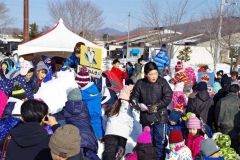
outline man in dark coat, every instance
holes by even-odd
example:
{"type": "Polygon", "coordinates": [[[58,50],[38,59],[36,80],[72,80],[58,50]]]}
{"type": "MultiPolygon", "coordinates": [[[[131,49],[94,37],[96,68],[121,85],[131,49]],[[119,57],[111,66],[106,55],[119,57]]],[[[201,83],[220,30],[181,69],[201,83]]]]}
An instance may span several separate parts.
{"type": "Polygon", "coordinates": [[[54,129],[54,130],[58,127],[56,121],[53,117],[49,117],[49,119],[45,121],[44,120],[48,112],[48,106],[43,102],[36,100],[27,100],[22,104],[21,109],[21,116],[23,120],[23,123],[21,123],[14,128],[10,131],[11,139],[8,145],[6,154],[6,158],[9,160],[17,160],[21,159],[28,160],[39,159],[39,157],[46,157],[43,159],[47,160],[52,158],[48,156],[47,155],[49,137],[46,130],[41,126],[41,122],[45,122],[52,125],[54,129]]]}
{"type": "Polygon", "coordinates": [[[203,120],[205,124],[206,122],[209,126],[211,123],[210,117],[209,119],[211,113],[209,112],[214,103],[212,99],[209,95],[208,91],[207,84],[206,82],[199,82],[197,85],[197,92],[196,97],[192,99],[190,103],[188,103],[187,112],[191,112],[196,114],[200,116],[203,120]]]}

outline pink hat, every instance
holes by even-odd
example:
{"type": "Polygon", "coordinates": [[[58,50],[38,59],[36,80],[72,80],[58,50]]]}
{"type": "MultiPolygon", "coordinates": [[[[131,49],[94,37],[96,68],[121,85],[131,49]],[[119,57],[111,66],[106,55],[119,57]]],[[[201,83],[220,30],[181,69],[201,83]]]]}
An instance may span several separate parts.
{"type": "Polygon", "coordinates": [[[88,71],[89,70],[85,67],[81,67],[80,71],[78,72],[75,78],[75,80],[79,86],[81,88],[87,85],[90,81],[90,77],[88,71]]]}
{"type": "Polygon", "coordinates": [[[188,121],[187,122],[187,128],[196,129],[201,129],[202,127],[201,128],[201,123],[199,119],[197,118],[195,114],[192,114],[188,121]]]}
{"type": "Polygon", "coordinates": [[[142,144],[151,144],[152,142],[151,133],[150,132],[151,130],[149,126],[145,126],[143,132],[139,135],[137,139],[137,143],[142,144]]]}
{"type": "Polygon", "coordinates": [[[6,94],[4,93],[5,92],[0,90],[0,118],[2,118],[2,115],[7,104],[8,98],[6,94]]]}
{"type": "Polygon", "coordinates": [[[118,98],[120,99],[127,100],[127,102],[130,98],[130,95],[133,88],[133,85],[125,85],[122,90],[121,90],[119,95],[118,98]]]}

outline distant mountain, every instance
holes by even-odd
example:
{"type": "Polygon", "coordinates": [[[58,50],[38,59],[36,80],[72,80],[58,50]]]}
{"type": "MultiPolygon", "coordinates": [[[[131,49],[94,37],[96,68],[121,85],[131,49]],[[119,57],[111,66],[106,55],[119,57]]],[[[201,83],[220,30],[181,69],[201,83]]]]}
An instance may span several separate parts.
{"type": "Polygon", "coordinates": [[[124,35],[128,33],[127,32],[123,32],[115,29],[113,28],[109,28],[108,27],[98,30],[98,32],[104,34],[108,34],[112,36],[120,35],[124,35]]]}

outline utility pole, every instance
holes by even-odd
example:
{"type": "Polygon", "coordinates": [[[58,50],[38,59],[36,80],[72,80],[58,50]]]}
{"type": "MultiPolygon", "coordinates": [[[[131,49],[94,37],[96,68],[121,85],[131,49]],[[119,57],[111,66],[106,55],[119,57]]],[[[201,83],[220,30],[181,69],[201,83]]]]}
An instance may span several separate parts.
{"type": "Polygon", "coordinates": [[[127,46],[127,50],[126,48],[127,51],[126,58],[129,58],[129,50],[128,52],[129,48],[129,39],[130,25],[130,16],[131,16],[129,11],[128,18],[128,33],[127,46]]]}
{"type": "Polygon", "coordinates": [[[26,42],[29,40],[29,0],[24,0],[24,19],[23,34],[23,41],[26,42]]]}
{"type": "Polygon", "coordinates": [[[217,49],[216,52],[216,62],[219,63],[220,63],[221,56],[220,53],[220,49],[221,45],[220,47],[221,36],[222,28],[223,16],[223,12],[225,0],[221,0],[220,4],[220,8],[219,23],[217,38],[217,41],[216,46],[217,44],[216,49],[217,49]]]}

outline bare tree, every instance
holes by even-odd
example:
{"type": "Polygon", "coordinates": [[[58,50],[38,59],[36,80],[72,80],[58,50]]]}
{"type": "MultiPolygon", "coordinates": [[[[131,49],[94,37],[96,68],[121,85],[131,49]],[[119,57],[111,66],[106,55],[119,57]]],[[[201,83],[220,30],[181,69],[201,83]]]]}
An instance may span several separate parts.
{"type": "Polygon", "coordinates": [[[54,21],[58,21],[61,17],[62,18],[67,27],[73,31],[73,32],[82,36],[87,39],[92,40],[94,40],[96,30],[100,28],[103,24],[103,18],[102,13],[104,12],[95,5],[88,0],[70,0],[62,1],[56,0],[54,1],[49,1],[49,11],[54,21]]]}
{"type": "Polygon", "coordinates": [[[11,16],[8,15],[9,10],[6,6],[6,4],[4,2],[0,1],[0,28],[2,33],[3,33],[6,27],[13,22],[13,19],[9,17],[11,16]]]}
{"type": "Polygon", "coordinates": [[[239,46],[240,42],[240,33],[239,35],[240,29],[239,25],[240,21],[239,14],[240,12],[239,7],[236,7],[232,4],[224,4],[224,10],[222,14],[223,19],[222,23],[223,24],[219,24],[220,11],[219,13],[219,7],[218,7],[214,10],[209,10],[210,12],[203,18],[208,19],[204,25],[205,25],[205,32],[207,38],[209,42],[209,47],[211,48],[211,52],[214,58],[214,70],[216,70],[217,56],[216,57],[217,44],[220,46],[221,50],[221,62],[229,63],[231,64],[231,68],[232,70],[233,66],[237,64],[239,59],[240,59],[238,54],[236,55],[232,52],[234,51],[238,51],[238,49],[234,48],[238,44],[239,46]],[[219,25],[221,25],[222,29],[221,35],[221,39],[218,39],[218,31],[219,25]],[[236,63],[232,62],[235,57],[236,59],[236,63]],[[230,55],[230,63],[228,60],[229,56],[227,55],[230,55]]]}

